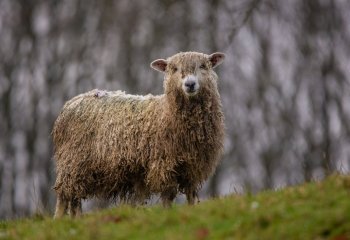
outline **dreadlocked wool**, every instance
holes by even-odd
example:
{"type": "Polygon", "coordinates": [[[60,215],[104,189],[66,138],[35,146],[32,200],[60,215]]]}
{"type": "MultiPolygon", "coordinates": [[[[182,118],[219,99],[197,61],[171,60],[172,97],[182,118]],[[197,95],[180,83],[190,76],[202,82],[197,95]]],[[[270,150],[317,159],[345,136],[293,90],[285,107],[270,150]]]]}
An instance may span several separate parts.
{"type": "Polygon", "coordinates": [[[81,212],[81,200],[94,197],[106,199],[116,198],[131,203],[141,203],[150,198],[152,194],[159,194],[164,206],[169,206],[179,192],[185,194],[189,204],[193,204],[201,185],[214,171],[223,149],[224,129],[224,119],[217,84],[218,79],[213,69],[223,61],[225,54],[217,53],[209,55],[193,52],[177,53],[166,60],[162,59],[155,60],[151,65],[154,69],[165,73],[164,84],[164,94],[158,96],[148,95],[144,96],[130,95],[120,91],[102,91],[96,89],[74,97],[65,104],[53,127],[54,157],[56,161],[56,172],[57,176],[54,188],[57,195],[57,201],[55,217],[61,217],[68,209],[73,217],[81,212]]]}

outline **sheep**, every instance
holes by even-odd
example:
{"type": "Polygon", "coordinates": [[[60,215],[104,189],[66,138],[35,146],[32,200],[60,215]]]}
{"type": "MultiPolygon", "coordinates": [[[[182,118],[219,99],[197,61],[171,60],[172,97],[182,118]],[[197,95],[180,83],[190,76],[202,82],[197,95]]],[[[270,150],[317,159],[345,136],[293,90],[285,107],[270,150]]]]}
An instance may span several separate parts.
{"type": "Polygon", "coordinates": [[[56,181],[54,187],[57,197],[55,218],[63,216],[68,210],[72,217],[81,215],[81,200],[89,198],[116,199],[134,204],[142,203],[155,194],[159,194],[164,207],[169,207],[178,193],[185,193],[188,204],[194,204],[198,196],[198,191],[215,169],[223,151],[224,129],[224,117],[217,85],[218,78],[213,69],[223,62],[225,55],[221,53],[206,54],[194,52],[181,52],[165,60],[159,59],[152,62],[150,67],[164,74],[164,94],[156,96],[151,95],[141,96],[127,94],[121,91],[102,91],[96,89],[79,95],[66,102],[53,127],[52,135],[54,146],[54,158],[56,162],[56,181]]]}

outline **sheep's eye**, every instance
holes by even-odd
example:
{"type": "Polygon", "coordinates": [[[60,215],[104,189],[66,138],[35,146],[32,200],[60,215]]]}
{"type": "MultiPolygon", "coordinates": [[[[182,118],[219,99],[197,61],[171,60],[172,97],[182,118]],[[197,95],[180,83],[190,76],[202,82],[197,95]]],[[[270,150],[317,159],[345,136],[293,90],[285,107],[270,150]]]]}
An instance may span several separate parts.
{"type": "Polygon", "coordinates": [[[173,73],[177,72],[178,68],[177,67],[173,67],[172,69],[173,73]]]}
{"type": "Polygon", "coordinates": [[[207,69],[206,65],[205,64],[201,64],[200,67],[200,69],[207,69]]]}

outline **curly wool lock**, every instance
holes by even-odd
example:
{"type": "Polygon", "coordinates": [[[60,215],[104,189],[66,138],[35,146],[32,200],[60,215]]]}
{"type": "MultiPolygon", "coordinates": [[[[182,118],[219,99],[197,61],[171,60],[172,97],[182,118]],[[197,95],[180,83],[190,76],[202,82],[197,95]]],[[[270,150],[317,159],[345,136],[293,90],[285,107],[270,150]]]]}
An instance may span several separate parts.
{"type": "Polygon", "coordinates": [[[164,88],[165,94],[157,96],[150,95],[144,96],[129,95],[119,91],[112,92],[95,90],[76,96],[65,104],[53,127],[54,157],[56,161],[56,170],[57,176],[54,188],[57,195],[57,201],[55,217],[60,217],[69,209],[72,217],[81,213],[81,199],[96,197],[101,198],[117,198],[134,203],[142,202],[154,194],[160,194],[164,206],[169,206],[179,191],[185,193],[189,204],[193,204],[200,186],[214,171],[223,149],[224,121],[220,98],[217,88],[217,74],[212,70],[224,60],[224,54],[216,53],[209,55],[192,52],[186,52],[174,55],[166,60],[162,59],[155,60],[151,65],[154,69],[165,73],[164,88]]]}

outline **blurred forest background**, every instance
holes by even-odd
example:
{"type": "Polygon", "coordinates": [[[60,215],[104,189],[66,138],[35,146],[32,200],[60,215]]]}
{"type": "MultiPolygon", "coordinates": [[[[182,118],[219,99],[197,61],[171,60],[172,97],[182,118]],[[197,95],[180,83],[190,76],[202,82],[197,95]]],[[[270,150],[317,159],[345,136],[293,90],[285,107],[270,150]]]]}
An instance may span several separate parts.
{"type": "Polygon", "coordinates": [[[252,192],[281,187],[324,177],[336,171],[350,172],[350,0],[295,0],[291,1],[273,0],[189,0],[183,1],[167,0],[159,1],[123,0],[60,0],[0,0],[0,218],[9,218],[28,215],[41,211],[52,211],[55,197],[52,187],[55,177],[50,133],[53,123],[65,101],[82,92],[96,88],[112,90],[122,89],[133,94],[162,94],[162,76],[148,66],[153,59],[168,57],[180,51],[200,51],[208,54],[217,51],[226,52],[226,61],[217,69],[227,128],[224,157],[214,176],[205,185],[201,193],[202,198],[237,192],[252,192]]]}

